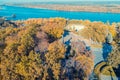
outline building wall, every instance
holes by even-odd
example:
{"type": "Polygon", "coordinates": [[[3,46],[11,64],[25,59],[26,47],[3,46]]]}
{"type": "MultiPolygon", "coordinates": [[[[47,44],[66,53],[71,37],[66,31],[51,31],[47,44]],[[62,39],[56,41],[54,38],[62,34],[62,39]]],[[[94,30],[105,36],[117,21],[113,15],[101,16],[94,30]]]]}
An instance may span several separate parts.
{"type": "Polygon", "coordinates": [[[68,30],[74,30],[78,31],[82,29],[84,29],[85,26],[83,25],[77,25],[73,24],[71,25],[67,25],[66,28],[68,30]]]}

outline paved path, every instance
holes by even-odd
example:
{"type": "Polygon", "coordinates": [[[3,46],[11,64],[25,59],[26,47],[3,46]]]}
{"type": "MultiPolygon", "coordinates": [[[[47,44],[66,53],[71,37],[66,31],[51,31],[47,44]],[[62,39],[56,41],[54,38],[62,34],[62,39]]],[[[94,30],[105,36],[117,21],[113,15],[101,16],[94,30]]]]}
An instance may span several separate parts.
{"type": "Polygon", "coordinates": [[[81,36],[78,35],[72,32],[65,32],[63,36],[60,40],[60,41],[64,41],[64,43],[68,41],[72,42],[75,41],[80,41],[78,40],[83,41],[86,43],[86,46],[90,46],[91,45],[89,40],[86,39],[81,36]]]}
{"type": "MultiPolygon", "coordinates": [[[[80,40],[85,42],[86,44],[86,46],[90,46],[91,45],[89,40],[85,39],[82,37],[72,32],[65,32],[65,34],[63,36],[60,40],[60,41],[65,43],[67,45],[71,45],[69,44],[73,41],[77,41],[80,40]]],[[[94,65],[95,65],[100,62],[104,60],[103,57],[103,52],[102,48],[91,48],[92,52],[93,50],[94,60],[94,65]]],[[[112,76],[109,76],[101,75],[101,80],[112,80],[111,77],[112,76]]],[[[113,80],[118,80],[118,78],[114,77],[113,80]]],[[[91,80],[91,79],[90,78],[90,80],[91,80]]]]}
{"type": "Polygon", "coordinates": [[[91,48],[92,51],[94,56],[94,65],[95,65],[100,62],[104,60],[103,57],[102,53],[103,54],[102,48],[91,48]]]}
{"type": "MultiPolygon", "coordinates": [[[[65,32],[65,33],[61,39],[60,40],[60,41],[65,43],[67,45],[71,45],[69,44],[73,41],[77,41],[80,40],[85,42],[86,44],[86,46],[90,46],[91,45],[89,40],[85,39],[82,37],[72,32],[65,32]]],[[[94,62],[95,64],[93,65],[95,65],[101,61],[105,60],[103,58],[102,52],[103,54],[102,48],[91,48],[92,52],[93,50],[94,59],[95,57],[94,62]]]]}

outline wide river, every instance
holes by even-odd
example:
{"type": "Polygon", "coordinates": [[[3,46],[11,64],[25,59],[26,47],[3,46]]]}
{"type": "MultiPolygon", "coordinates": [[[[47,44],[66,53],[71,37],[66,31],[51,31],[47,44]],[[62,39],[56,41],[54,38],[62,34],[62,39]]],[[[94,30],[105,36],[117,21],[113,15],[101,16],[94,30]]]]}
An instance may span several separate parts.
{"type": "Polygon", "coordinates": [[[42,9],[26,8],[22,7],[8,6],[2,6],[3,9],[0,10],[0,16],[11,16],[12,14],[16,14],[16,18],[9,18],[7,19],[18,20],[24,20],[30,18],[47,18],[60,17],[70,19],[86,20],[95,21],[100,21],[105,22],[109,21],[111,23],[116,22],[120,22],[120,13],[111,13],[95,12],[76,12],[72,11],[74,12],[68,11],[62,11],[56,10],[42,9]]]}

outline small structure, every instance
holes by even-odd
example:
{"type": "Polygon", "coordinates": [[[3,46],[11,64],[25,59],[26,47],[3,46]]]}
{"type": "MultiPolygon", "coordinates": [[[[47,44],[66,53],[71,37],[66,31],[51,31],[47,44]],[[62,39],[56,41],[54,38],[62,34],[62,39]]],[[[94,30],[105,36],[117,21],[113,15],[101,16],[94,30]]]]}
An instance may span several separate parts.
{"type": "Polygon", "coordinates": [[[111,35],[110,31],[106,37],[106,42],[108,43],[112,43],[113,39],[112,34],[111,35]]]}
{"type": "Polygon", "coordinates": [[[65,28],[66,30],[73,31],[78,31],[85,28],[85,26],[80,24],[68,24],[65,28]]]}
{"type": "Polygon", "coordinates": [[[0,18],[0,26],[4,21],[5,19],[4,18],[0,18]]]}

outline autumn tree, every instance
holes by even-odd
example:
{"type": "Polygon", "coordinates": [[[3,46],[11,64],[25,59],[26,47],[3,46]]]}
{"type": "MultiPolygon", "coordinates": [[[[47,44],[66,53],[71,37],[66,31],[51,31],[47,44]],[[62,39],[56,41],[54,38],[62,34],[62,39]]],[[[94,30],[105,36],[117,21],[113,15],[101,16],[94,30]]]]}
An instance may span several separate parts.
{"type": "Polygon", "coordinates": [[[118,68],[118,67],[120,64],[120,56],[119,58],[120,54],[120,46],[116,46],[114,49],[109,55],[107,59],[108,60],[108,64],[112,66],[113,67],[118,68]]]}
{"type": "Polygon", "coordinates": [[[45,57],[46,55],[46,61],[48,64],[49,68],[51,68],[53,72],[54,76],[55,79],[59,79],[60,71],[60,66],[61,68],[60,61],[63,57],[64,59],[65,49],[65,48],[63,44],[58,41],[54,41],[56,42],[51,43],[48,48],[48,53],[46,53],[45,57]]]}
{"type": "Polygon", "coordinates": [[[68,57],[68,60],[65,61],[71,60],[69,61],[71,61],[70,64],[71,66],[72,64],[71,68],[66,62],[66,67],[69,67],[67,68],[66,68],[66,72],[64,73],[69,74],[69,72],[67,72],[67,69],[69,70],[69,68],[72,70],[70,70],[72,74],[71,75],[75,77],[75,76],[81,80],[87,80],[93,69],[94,65],[94,60],[93,62],[94,59],[92,53],[90,49],[87,49],[87,48],[84,42],[82,41],[73,41],[71,44],[71,49],[70,53],[68,57]],[[75,55],[72,55],[73,54],[75,55]]]}
{"type": "MultiPolygon", "coordinates": [[[[120,37],[119,37],[119,30],[118,30],[118,33],[117,34],[116,37],[114,37],[114,39],[113,39],[115,41],[116,44],[115,45],[113,45],[113,51],[109,54],[109,56],[108,55],[107,61],[110,66],[114,67],[114,68],[118,68],[120,64],[119,60],[120,61],[120,57],[119,56],[120,56],[120,45],[119,44],[120,37]]],[[[119,29],[119,28],[118,28],[119,29]]]]}
{"type": "Polygon", "coordinates": [[[94,66],[94,63],[92,59],[88,57],[87,57],[84,55],[80,55],[75,58],[75,59],[77,63],[76,69],[79,70],[77,71],[81,73],[78,75],[83,79],[86,80],[88,80],[88,78],[92,71],[94,66]],[[80,76],[82,73],[84,75],[80,76]],[[84,71],[81,71],[82,70],[84,71]]]}
{"type": "Polygon", "coordinates": [[[30,51],[30,52],[28,56],[23,56],[21,57],[19,62],[15,65],[16,67],[15,68],[15,72],[23,76],[25,80],[31,80],[29,79],[34,80],[36,79],[34,78],[38,78],[42,76],[42,72],[43,68],[42,70],[42,65],[40,57],[40,54],[37,54],[33,52],[35,51],[30,51]]]}
{"type": "Polygon", "coordinates": [[[86,27],[83,29],[84,30],[78,33],[84,37],[84,38],[92,40],[93,42],[97,42],[100,43],[105,42],[106,37],[109,31],[111,33],[112,37],[115,37],[116,35],[116,30],[115,26],[117,26],[115,24],[109,25],[111,24],[105,24],[101,22],[89,22],[85,23],[87,24],[83,23],[84,21],[83,22],[80,24],[84,24],[86,27]]]}
{"type": "Polygon", "coordinates": [[[40,77],[42,75],[39,73],[43,72],[41,71],[42,69],[40,59],[40,55],[35,53],[35,52],[32,51],[32,49],[34,46],[34,36],[36,32],[36,28],[33,26],[28,26],[30,27],[25,28],[27,27],[22,27],[16,28],[12,27],[8,27],[4,29],[0,29],[1,30],[0,35],[1,33],[0,38],[0,40],[4,42],[4,47],[0,48],[1,55],[0,56],[1,61],[0,68],[2,75],[1,73],[0,77],[2,77],[2,80],[22,80],[20,79],[25,80],[29,80],[31,78],[33,80],[36,78],[40,77]],[[25,63],[28,62],[27,64],[25,63]],[[26,54],[27,52],[27,56],[26,54]],[[19,54],[20,53],[22,54],[19,54]]]}
{"type": "Polygon", "coordinates": [[[117,43],[119,43],[120,41],[120,23],[118,23],[116,27],[116,36],[112,39],[117,43]]]}
{"type": "Polygon", "coordinates": [[[55,18],[55,19],[52,18],[48,20],[50,21],[43,26],[43,31],[44,31],[50,35],[51,35],[56,38],[60,38],[62,35],[64,31],[65,23],[66,25],[66,20],[64,19],[59,18],[55,18]]]}
{"type": "Polygon", "coordinates": [[[5,80],[8,79],[6,80],[16,79],[20,77],[20,75],[16,73],[15,74],[14,67],[15,69],[15,64],[18,62],[20,57],[17,53],[17,51],[18,43],[13,41],[14,42],[8,43],[7,41],[7,45],[4,49],[0,56],[1,56],[1,61],[0,68],[2,72],[0,73],[2,73],[1,76],[3,76],[3,80],[5,80]]]}

